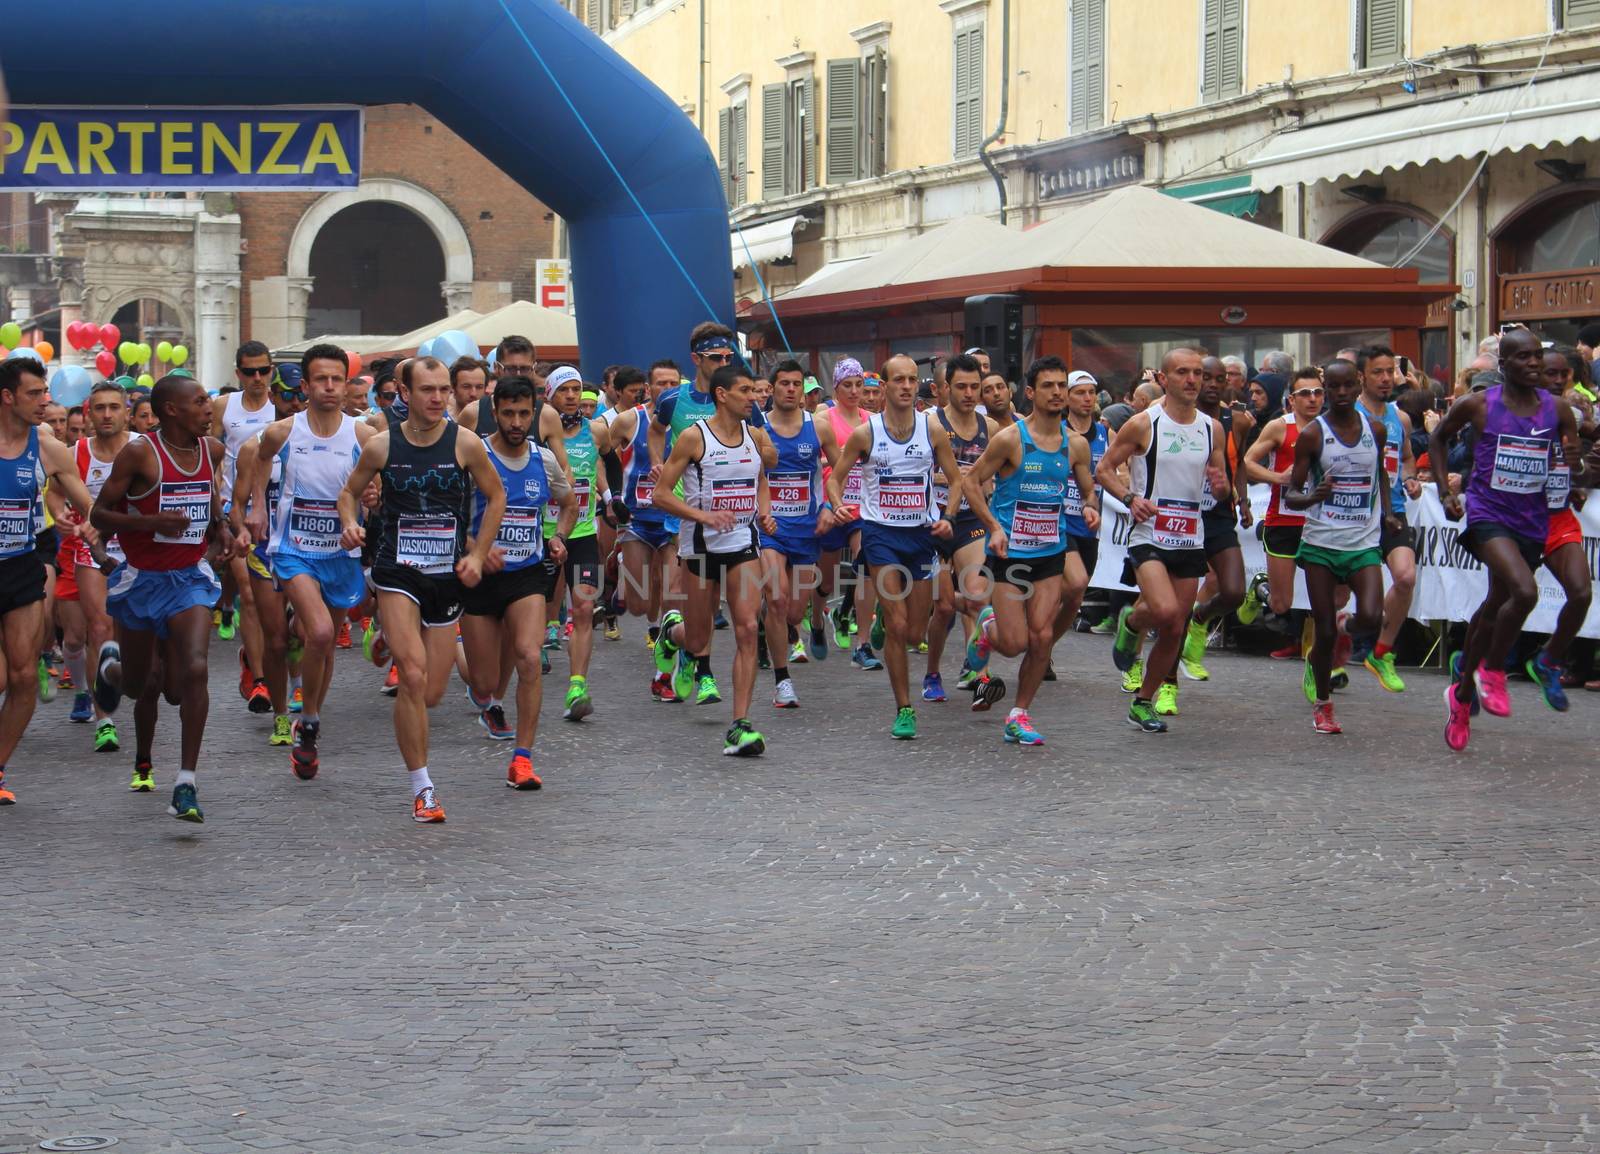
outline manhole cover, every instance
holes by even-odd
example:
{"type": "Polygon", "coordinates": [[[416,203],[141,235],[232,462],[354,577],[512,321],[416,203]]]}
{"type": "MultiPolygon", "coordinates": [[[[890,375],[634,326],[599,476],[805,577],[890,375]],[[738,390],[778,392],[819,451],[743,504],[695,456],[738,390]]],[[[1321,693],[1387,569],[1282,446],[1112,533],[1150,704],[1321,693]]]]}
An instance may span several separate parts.
{"type": "Polygon", "coordinates": [[[40,1149],[51,1151],[89,1151],[105,1149],[118,1144],[118,1139],[108,1136],[78,1135],[51,1139],[41,1142],[40,1149]]]}

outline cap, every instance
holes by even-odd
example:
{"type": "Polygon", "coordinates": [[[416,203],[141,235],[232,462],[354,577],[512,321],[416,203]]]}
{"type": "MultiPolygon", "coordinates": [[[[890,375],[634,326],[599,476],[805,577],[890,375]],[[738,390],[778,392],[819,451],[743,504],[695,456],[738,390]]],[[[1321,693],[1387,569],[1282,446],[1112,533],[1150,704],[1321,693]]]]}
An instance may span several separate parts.
{"type": "Polygon", "coordinates": [[[821,386],[815,377],[807,376],[804,382],[804,392],[809,393],[821,390],[821,386]]]}
{"type": "Polygon", "coordinates": [[[882,388],[884,383],[881,377],[874,373],[865,373],[862,379],[863,387],[882,388]]]}
{"type": "Polygon", "coordinates": [[[599,394],[585,389],[581,394],[580,400],[588,401],[599,402],[599,394]]]}
{"type": "Polygon", "coordinates": [[[294,393],[301,391],[302,381],[302,374],[299,364],[286,363],[278,366],[273,381],[274,387],[283,393],[294,393]]]}
{"type": "Polygon", "coordinates": [[[562,366],[555,369],[546,379],[546,389],[547,397],[552,397],[558,388],[564,384],[573,382],[582,383],[581,373],[577,369],[570,366],[562,366]]]}
{"type": "Polygon", "coordinates": [[[1069,389],[1081,385],[1087,385],[1098,388],[1098,382],[1094,376],[1086,371],[1076,370],[1070,373],[1067,382],[1069,389]]]}

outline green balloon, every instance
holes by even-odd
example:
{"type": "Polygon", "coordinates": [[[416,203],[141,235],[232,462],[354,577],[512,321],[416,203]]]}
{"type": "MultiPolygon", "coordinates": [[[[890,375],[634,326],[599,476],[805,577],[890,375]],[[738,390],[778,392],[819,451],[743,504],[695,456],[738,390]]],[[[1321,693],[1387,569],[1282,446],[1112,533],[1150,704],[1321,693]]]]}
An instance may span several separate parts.
{"type": "Polygon", "coordinates": [[[9,349],[14,349],[21,343],[21,327],[15,322],[7,322],[0,325],[0,344],[9,349]]]}
{"type": "Polygon", "coordinates": [[[167,341],[162,341],[157,344],[155,354],[158,359],[164,362],[170,361],[173,348],[172,344],[167,341]]]}
{"type": "Polygon", "coordinates": [[[150,389],[154,383],[154,379],[152,375],[148,373],[143,373],[137,379],[137,386],[144,389],[150,389]]]}
{"type": "Polygon", "coordinates": [[[152,358],[153,352],[151,346],[147,343],[142,342],[137,345],[138,359],[140,364],[148,364],[152,358]]]}
{"type": "Polygon", "coordinates": [[[180,344],[172,347],[170,358],[170,362],[175,366],[183,366],[189,358],[189,351],[187,347],[180,344]]]}
{"type": "Polygon", "coordinates": [[[137,347],[133,342],[124,341],[119,344],[118,349],[118,356],[120,361],[126,364],[132,364],[136,362],[136,355],[137,347]]]}

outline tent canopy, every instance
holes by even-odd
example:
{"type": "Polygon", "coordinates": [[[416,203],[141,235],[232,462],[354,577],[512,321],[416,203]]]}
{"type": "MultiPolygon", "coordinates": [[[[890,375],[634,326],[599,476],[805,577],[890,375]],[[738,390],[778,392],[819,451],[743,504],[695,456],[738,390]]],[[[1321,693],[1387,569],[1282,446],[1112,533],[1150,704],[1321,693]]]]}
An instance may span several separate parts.
{"type": "Polygon", "coordinates": [[[578,347],[577,319],[565,312],[542,308],[528,301],[516,301],[461,327],[480,347],[494,347],[506,336],[516,334],[527,337],[541,352],[548,346],[569,349],[578,347]]]}

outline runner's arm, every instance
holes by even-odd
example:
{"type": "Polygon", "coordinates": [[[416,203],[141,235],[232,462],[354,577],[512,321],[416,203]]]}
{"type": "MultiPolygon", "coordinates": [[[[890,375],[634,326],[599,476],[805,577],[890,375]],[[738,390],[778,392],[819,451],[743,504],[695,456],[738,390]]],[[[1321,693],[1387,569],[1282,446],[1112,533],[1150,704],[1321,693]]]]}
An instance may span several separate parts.
{"type": "MultiPolygon", "coordinates": [[[[250,513],[244,524],[251,529],[251,536],[258,542],[265,541],[267,530],[267,493],[273,457],[282,450],[291,429],[293,418],[286,418],[268,425],[257,438],[247,444],[255,449],[247,472],[242,449],[236,464],[236,491],[242,487],[248,492],[250,513]]],[[[358,422],[358,441],[361,426],[358,422]]]]}
{"type": "Polygon", "coordinates": [[[840,447],[831,425],[831,421],[819,421],[814,418],[813,425],[816,431],[821,451],[830,471],[836,468],[840,453],[840,447]]]}
{"type": "Polygon", "coordinates": [[[78,473],[73,452],[60,442],[52,438],[41,437],[39,443],[43,462],[47,476],[51,479],[50,493],[59,494],[66,499],[82,518],[87,519],[93,504],[93,500],[78,473]]]}
{"type": "MultiPolygon", "coordinates": [[[[250,507],[254,507],[254,493],[253,478],[260,440],[260,435],[247,439],[240,449],[236,459],[235,498],[232,503],[228,517],[237,537],[249,530],[245,518],[246,500],[240,499],[242,494],[248,494],[250,507]]],[[[249,531],[249,539],[258,543],[264,538],[253,531],[249,531]]]]}
{"type": "Polygon", "coordinates": [[[222,439],[225,435],[224,428],[224,417],[226,409],[227,395],[219,395],[212,400],[212,420],[210,434],[222,439]]]}
{"type": "Polygon", "coordinates": [[[1009,474],[1017,468],[1020,462],[1020,437],[1013,426],[1000,431],[989,438],[986,449],[962,481],[968,504],[992,537],[997,534],[1004,536],[1003,528],[993,514],[986,492],[986,483],[1004,466],[1009,474]]]}
{"type": "Polygon", "coordinates": [[[223,512],[220,486],[225,449],[222,441],[215,437],[202,438],[202,443],[209,452],[212,467],[211,514],[207,536],[215,541],[218,546],[217,555],[220,560],[229,561],[236,553],[236,541],[232,528],[223,512]]]}
{"type": "Polygon", "coordinates": [[[1584,456],[1579,431],[1579,421],[1575,408],[1563,399],[1557,398],[1558,421],[1564,458],[1568,462],[1577,462],[1576,468],[1569,465],[1572,486],[1581,487],[1585,484],[1585,477],[1589,460],[1584,456]]]}
{"type": "MultiPolygon", "coordinates": [[[[1379,508],[1382,512],[1384,522],[1387,526],[1393,516],[1391,511],[1390,498],[1391,491],[1387,471],[1381,466],[1378,470],[1379,508]]],[[[1375,427],[1374,435],[1380,464],[1383,460],[1387,442],[1387,429],[1380,424],[1375,427]]],[[[1405,443],[1409,438],[1402,425],[1402,438],[1405,443]]],[[[1404,466],[1404,458],[1402,458],[1402,470],[1404,466]]],[[[1404,422],[1404,414],[1400,415],[1404,422]]]]}
{"type": "Polygon", "coordinates": [[[481,439],[466,429],[457,432],[456,452],[458,463],[469,472],[476,487],[486,500],[477,538],[465,561],[470,561],[480,574],[496,539],[506,504],[505,489],[481,439]]]}
{"type": "Polygon", "coordinates": [[[1402,435],[1400,450],[1401,460],[1400,481],[1407,495],[1414,498],[1420,495],[1421,485],[1416,476],[1416,460],[1411,443],[1411,437],[1414,427],[1410,417],[1403,411],[1398,412],[1402,435]]]}
{"type": "Polygon", "coordinates": [[[1097,532],[1100,524],[1100,512],[1092,467],[1092,450],[1087,438],[1072,431],[1064,423],[1063,430],[1068,439],[1069,450],[1068,461],[1079,489],[1083,510],[1082,514],[1086,527],[1092,532],[1097,532]]]}
{"type": "Polygon", "coordinates": [[[368,486],[387,463],[389,435],[386,430],[371,438],[364,447],[358,460],[337,500],[337,507],[342,526],[341,547],[348,549],[357,548],[365,544],[365,530],[359,521],[359,508],[362,497],[368,486]]]}
{"type": "Polygon", "coordinates": [[[1486,391],[1471,394],[1452,404],[1429,436],[1429,457],[1439,499],[1453,521],[1461,516],[1460,496],[1450,494],[1448,461],[1450,444],[1469,423],[1481,430],[1485,415],[1486,391]]]}
{"type": "Polygon", "coordinates": [[[713,513],[693,508],[674,491],[686,468],[701,456],[703,443],[698,427],[689,427],[677,438],[671,454],[661,469],[652,494],[652,505],[668,515],[703,524],[710,524],[713,513]]]}
{"type": "Polygon", "coordinates": [[[1285,479],[1265,465],[1267,458],[1278,449],[1283,440],[1284,418],[1275,418],[1264,426],[1260,435],[1245,454],[1242,471],[1248,482],[1272,484],[1283,484],[1285,479]]]}
{"type": "Polygon", "coordinates": [[[550,495],[556,500],[559,510],[555,534],[561,537],[564,544],[579,517],[579,508],[573,487],[565,476],[554,466],[553,455],[545,446],[534,446],[535,451],[541,453],[546,472],[550,495]]]}
{"type": "Polygon", "coordinates": [[[1145,451],[1150,429],[1148,415],[1141,413],[1131,417],[1114,436],[1095,471],[1095,478],[1101,489],[1131,508],[1132,501],[1136,499],[1130,491],[1117,492],[1123,483],[1118,471],[1135,456],[1145,451]]]}
{"type": "Polygon", "coordinates": [[[947,492],[945,508],[940,511],[932,532],[937,536],[949,536],[966,487],[966,479],[962,474],[948,434],[942,427],[929,422],[928,430],[930,443],[937,466],[951,481],[947,482],[947,492]],[[945,532],[941,534],[938,530],[939,521],[944,523],[945,532]]]}
{"type": "Polygon", "coordinates": [[[91,524],[104,536],[125,532],[143,533],[160,532],[174,534],[182,533],[188,525],[187,517],[177,512],[160,513],[149,515],[126,510],[127,493],[136,485],[142,489],[148,489],[160,475],[152,443],[143,439],[129,442],[117,456],[111,470],[90,513],[91,524]]]}
{"type": "Polygon", "coordinates": [[[835,511],[842,510],[844,482],[851,469],[864,458],[869,449],[871,432],[870,423],[865,422],[853,431],[841,447],[826,485],[827,500],[835,511]]]}
{"type": "Polygon", "coordinates": [[[1324,475],[1315,489],[1307,492],[1307,482],[1313,465],[1320,461],[1322,445],[1321,438],[1301,436],[1296,440],[1293,465],[1281,496],[1282,505],[1292,510],[1302,511],[1318,504],[1332,493],[1332,477],[1324,475]]]}

